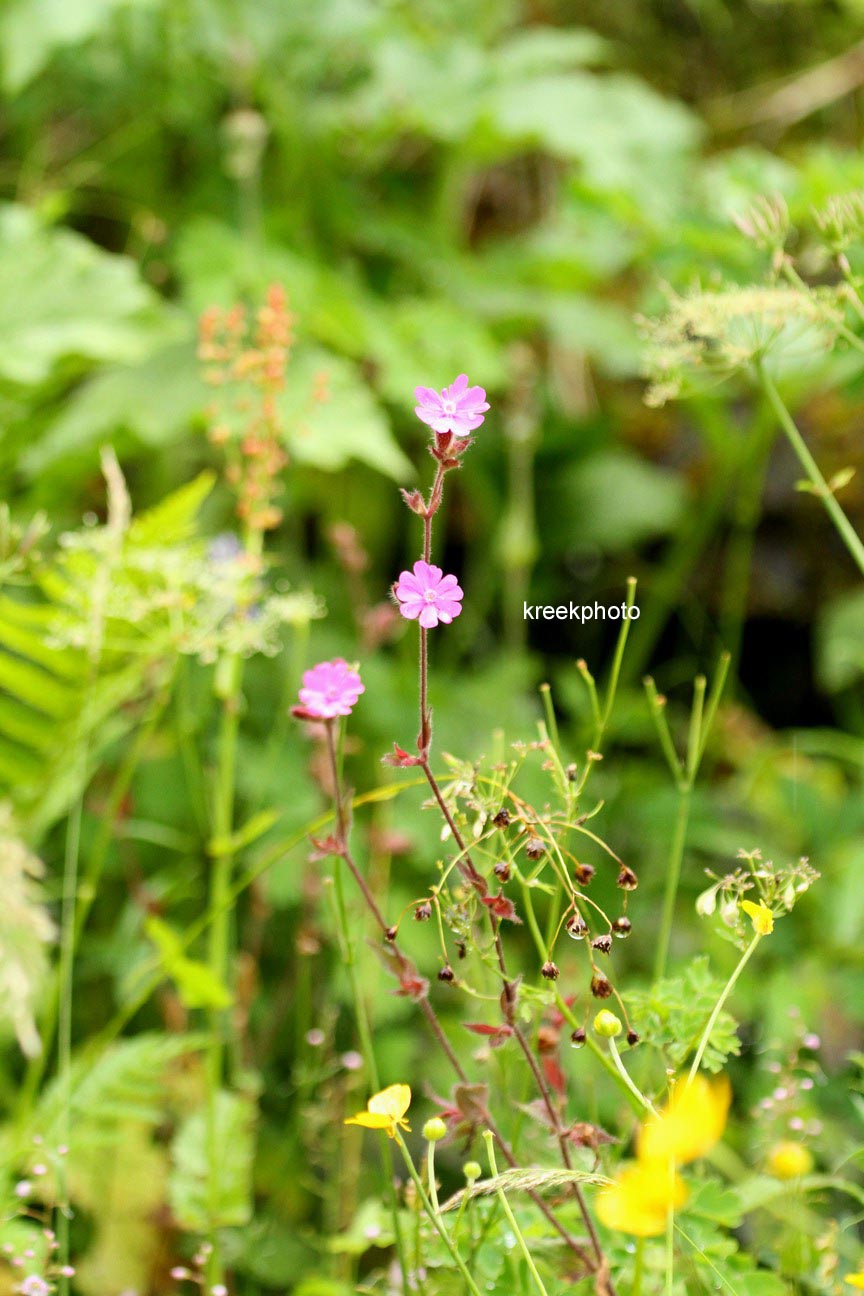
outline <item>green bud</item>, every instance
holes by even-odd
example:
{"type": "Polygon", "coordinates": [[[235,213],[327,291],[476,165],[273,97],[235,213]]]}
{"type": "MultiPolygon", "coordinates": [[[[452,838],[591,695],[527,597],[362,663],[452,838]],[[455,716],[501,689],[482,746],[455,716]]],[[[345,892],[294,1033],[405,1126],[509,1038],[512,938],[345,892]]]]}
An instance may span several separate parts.
{"type": "Polygon", "coordinates": [[[429,1142],[435,1142],[439,1141],[447,1135],[447,1127],[444,1121],[439,1117],[431,1117],[424,1125],[422,1131],[423,1137],[429,1142]]]}
{"type": "Polygon", "coordinates": [[[475,1161],[469,1161],[464,1164],[463,1168],[463,1172],[467,1180],[472,1183],[479,1179],[482,1173],[480,1165],[475,1161]]]}
{"type": "Polygon", "coordinates": [[[603,1009],[594,1017],[594,1030],[601,1036],[607,1038],[612,1038],[619,1035],[623,1028],[621,1020],[613,1013],[609,1010],[603,1009]]]}

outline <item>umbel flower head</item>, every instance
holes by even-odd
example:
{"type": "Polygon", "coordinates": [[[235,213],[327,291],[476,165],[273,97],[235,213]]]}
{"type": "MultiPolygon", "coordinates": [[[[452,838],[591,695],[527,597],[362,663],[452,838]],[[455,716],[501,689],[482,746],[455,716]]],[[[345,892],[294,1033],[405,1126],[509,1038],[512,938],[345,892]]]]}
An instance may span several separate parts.
{"type": "Polygon", "coordinates": [[[344,1124],[385,1131],[389,1138],[396,1138],[398,1127],[410,1132],[410,1126],[405,1118],[411,1102],[411,1088],[404,1084],[394,1084],[374,1095],[369,1099],[366,1110],[344,1120],[344,1124]]]}
{"type": "Polygon", "coordinates": [[[450,624],[461,612],[463,593],[454,575],[445,575],[440,567],[418,559],[411,572],[403,570],[395,587],[395,594],[400,606],[400,613],[405,618],[418,620],[421,627],[427,629],[435,627],[438,623],[450,624]]]}
{"type": "Polygon", "coordinates": [[[435,433],[441,435],[449,433],[461,439],[466,438],[483,423],[485,412],[489,410],[485,390],[479,386],[468,386],[468,375],[460,374],[452,384],[439,392],[427,387],[419,386],[415,389],[415,398],[418,403],[414,410],[420,420],[430,426],[435,433]]]}
{"type": "Polygon", "coordinates": [[[299,691],[300,705],[292,708],[292,714],[302,719],[325,720],[348,715],[365,689],[358,672],[343,659],[339,658],[322,662],[303,673],[303,685],[299,691]]]}

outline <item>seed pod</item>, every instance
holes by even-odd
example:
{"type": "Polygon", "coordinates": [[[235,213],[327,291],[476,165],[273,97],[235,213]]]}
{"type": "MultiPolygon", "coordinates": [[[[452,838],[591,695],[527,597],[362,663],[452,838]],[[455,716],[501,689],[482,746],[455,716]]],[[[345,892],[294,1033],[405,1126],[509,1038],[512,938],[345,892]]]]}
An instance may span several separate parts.
{"type": "Polygon", "coordinates": [[[567,921],[565,925],[565,929],[571,938],[577,940],[584,939],[588,933],[588,927],[581,915],[577,913],[572,916],[567,921]]]}
{"type": "Polygon", "coordinates": [[[439,981],[449,983],[453,982],[455,975],[452,968],[448,963],[441,968],[437,974],[439,981]]]}
{"type": "Polygon", "coordinates": [[[581,886],[586,886],[591,883],[595,875],[596,871],[595,867],[589,864],[579,863],[574,870],[574,876],[577,883],[581,886]]]}
{"type": "Polygon", "coordinates": [[[552,960],[547,960],[543,965],[541,969],[541,973],[543,977],[549,980],[557,980],[559,976],[559,970],[556,964],[552,960]]]}
{"type": "Polygon", "coordinates": [[[398,928],[395,926],[389,926],[385,932],[385,939],[389,942],[393,942],[396,940],[398,933],[398,928]]]}
{"type": "Polygon", "coordinates": [[[432,905],[427,901],[425,901],[415,907],[413,916],[415,921],[422,922],[428,921],[431,917],[432,913],[432,905]]]}
{"type": "Polygon", "coordinates": [[[595,938],[592,942],[592,948],[597,950],[604,954],[609,954],[612,946],[612,937],[607,932],[595,938]]]}
{"type": "Polygon", "coordinates": [[[566,777],[569,782],[575,782],[578,774],[578,768],[575,763],[570,763],[565,768],[565,773],[566,777]]]}
{"type": "Polygon", "coordinates": [[[632,928],[631,920],[623,915],[614,920],[612,924],[613,931],[618,938],[623,939],[630,935],[632,928]]]}
{"type": "Polygon", "coordinates": [[[503,884],[509,881],[511,876],[511,869],[508,861],[500,861],[495,864],[493,872],[503,884]]]}
{"type": "Polygon", "coordinates": [[[535,861],[543,857],[546,852],[546,845],[540,837],[533,836],[526,841],[525,848],[526,856],[530,859],[535,861]]]}
{"type": "Polygon", "coordinates": [[[575,1047],[582,1047],[586,1042],[587,1035],[585,1029],[581,1027],[574,1029],[571,1035],[571,1044],[575,1047]]]}
{"type": "Polygon", "coordinates": [[[457,945],[457,950],[459,959],[462,960],[466,958],[467,952],[466,946],[464,942],[459,942],[457,945]]]}
{"type": "Polygon", "coordinates": [[[604,973],[598,971],[593,975],[590,987],[592,995],[596,998],[605,999],[611,996],[613,992],[612,985],[604,973]]]}
{"type": "Polygon", "coordinates": [[[505,808],[501,808],[494,817],[492,822],[495,827],[501,829],[508,827],[511,822],[511,817],[510,812],[505,808]]]}
{"type": "Polygon", "coordinates": [[[635,872],[629,866],[623,865],[617,877],[617,886],[622,889],[628,891],[637,889],[638,884],[638,878],[635,872]]]}
{"type": "Polygon", "coordinates": [[[626,1037],[628,1045],[634,1046],[639,1042],[640,1038],[637,1032],[631,1029],[627,1033],[626,1037]]]}

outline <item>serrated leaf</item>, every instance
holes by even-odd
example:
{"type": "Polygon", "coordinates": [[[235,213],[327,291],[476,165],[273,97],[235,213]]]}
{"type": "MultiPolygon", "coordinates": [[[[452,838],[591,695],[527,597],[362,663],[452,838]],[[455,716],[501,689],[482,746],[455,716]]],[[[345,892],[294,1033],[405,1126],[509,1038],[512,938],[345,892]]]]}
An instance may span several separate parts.
{"type": "Polygon", "coordinates": [[[171,1153],[172,1168],[169,1178],[169,1196],[173,1213],[179,1225],[187,1230],[204,1233],[213,1229],[246,1225],[252,1217],[252,1175],[256,1114],[256,1107],[250,1099],[221,1090],[216,1097],[212,1133],[208,1111],[194,1112],[181,1124],[172,1142],[171,1153]],[[211,1155],[216,1163],[211,1172],[211,1155]]]}
{"type": "MultiPolygon", "coordinates": [[[[697,1047],[713,1010],[724,988],[724,982],[712,975],[707,957],[703,956],[693,960],[681,975],[661,980],[648,990],[630,991],[626,998],[634,1026],[644,1040],[662,1051],[669,1067],[677,1071],[697,1047]]],[[[721,1070],[729,1056],[738,1056],[740,1046],[734,1018],[724,1010],[718,1016],[703,1055],[702,1067],[715,1073],[721,1070]]]]}

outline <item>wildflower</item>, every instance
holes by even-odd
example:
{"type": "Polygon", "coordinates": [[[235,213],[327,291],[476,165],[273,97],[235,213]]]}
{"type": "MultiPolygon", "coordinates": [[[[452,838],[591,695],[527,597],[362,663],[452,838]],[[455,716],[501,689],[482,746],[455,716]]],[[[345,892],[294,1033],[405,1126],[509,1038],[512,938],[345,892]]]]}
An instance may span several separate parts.
{"type": "Polygon", "coordinates": [[[438,434],[450,433],[461,439],[466,438],[484,422],[483,414],[489,409],[485,390],[480,386],[469,387],[467,375],[461,373],[452,384],[439,392],[427,387],[417,386],[414,394],[418,404],[415,409],[418,418],[438,434]]]}
{"type": "Polygon", "coordinates": [[[757,903],[747,900],[742,900],[739,905],[750,918],[756,934],[762,936],[772,933],[774,926],[774,917],[772,911],[761,901],[757,903]]]}
{"type": "Polygon", "coordinates": [[[463,592],[454,575],[444,575],[442,569],[423,560],[414,563],[413,572],[403,571],[395,588],[396,597],[400,604],[400,613],[405,618],[418,620],[421,627],[426,629],[433,628],[441,622],[448,624],[461,613],[461,603],[463,592]]]}
{"type": "Polygon", "coordinates": [[[374,1095],[369,1099],[366,1110],[344,1120],[344,1124],[384,1130],[390,1138],[396,1138],[399,1127],[410,1132],[410,1127],[405,1117],[411,1102],[411,1090],[408,1085],[395,1084],[374,1095]]]}
{"type": "Polygon", "coordinates": [[[784,1180],[797,1178],[810,1172],[813,1166],[813,1158],[809,1150],[801,1144],[790,1140],[783,1140],[772,1146],[767,1159],[767,1168],[770,1174],[784,1180]]]}
{"type": "Polygon", "coordinates": [[[447,1127],[444,1121],[439,1117],[433,1117],[426,1121],[423,1127],[422,1132],[424,1139],[430,1142],[435,1142],[439,1141],[445,1137],[447,1133],[447,1127]]]}
{"type": "Polygon", "coordinates": [[[692,1079],[676,1087],[665,1108],[645,1122],[640,1131],[637,1147],[638,1159],[643,1163],[656,1161],[662,1165],[687,1163],[703,1156],[719,1141],[725,1127],[731,1096],[730,1086],[725,1078],[711,1082],[699,1074],[692,1079]]]}
{"type": "Polygon", "coordinates": [[[293,714],[304,719],[326,720],[348,715],[365,689],[358,672],[350,667],[342,658],[319,663],[303,674],[303,686],[299,691],[300,706],[293,708],[293,714]]]}
{"type": "Polygon", "coordinates": [[[623,1169],[615,1181],[602,1189],[597,1198],[597,1216],[608,1228],[640,1237],[657,1236],[665,1231],[669,1214],[683,1204],[687,1196],[686,1186],[670,1166],[655,1162],[640,1162],[623,1169]]]}
{"type": "Polygon", "coordinates": [[[597,1033],[603,1037],[608,1038],[612,1038],[620,1034],[623,1028],[620,1020],[615,1014],[608,1010],[604,1009],[597,1013],[594,1019],[594,1028],[597,1033]]]}
{"type": "Polygon", "coordinates": [[[33,1274],[25,1278],[19,1285],[16,1290],[23,1296],[48,1296],[52,1289],[49,1284],[37,1275],[33,1274]]]}
{"type": "Polygon", "coordinates": [[[864,1271],[859,1271],[859,1272],[847,1275],[844,1280],[846,1283],[855,1288],[864,1290],[864,1271]]]}

